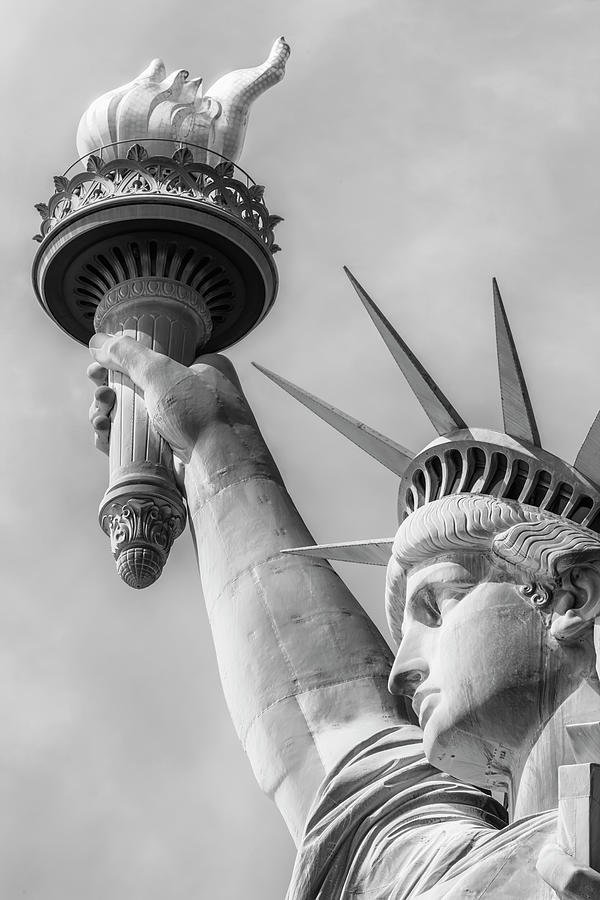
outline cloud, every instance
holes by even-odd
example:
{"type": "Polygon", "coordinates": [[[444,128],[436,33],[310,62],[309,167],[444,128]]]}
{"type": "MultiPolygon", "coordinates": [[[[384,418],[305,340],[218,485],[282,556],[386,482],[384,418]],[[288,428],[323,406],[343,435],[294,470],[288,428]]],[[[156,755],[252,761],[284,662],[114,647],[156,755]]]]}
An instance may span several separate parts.
{"type": "MultiPolygon", "coordinates": [[[[47,198],[54,176],[75,158],[74,133],[84,105],[112,85],[123,83],[156,54],[211,78],[261,58],[276,34],[286,34],[294,47],[285,82],[256,105],[242,164],[267,186],[267,202],[287,220],[279,227],[281,291],[271,316],[230,354],[295,499],[319,541],[358,539],[394,532],[397,480],[267,384],[248,364],[253,357],[416,450],[432,438],[429,426],[339,270],[347,262],[471,422],[499,425],[491,314],[491,274],[499,276],[547,447],[572,456],[596,412],[599,195],[597,4],[506,0],[295,3],[226,1],[219,6],[176,0],[169,8],[105,0],[100,16],[69,0],[61,5],[33,1],[6,11],[11,31],[4,63],[22,79],[4,83],[4,104],[10,110],[3,200],[2,405],[2,602],[0,606],[0,783],[3,811],[0,894],[8,898],[147,900],[283,896],[294,851],[275,810],[259,793],[224,709],[191,543],[181,537],[160,583],[140,596],[121,585],[95,512],[106,485],[106,460],[93,450],[87,418],[86,350],[69,341],[40,311],[28,281],[38,217],[31,205],[47,198]]],[[[344,566],[344,577],[383,629],[382,573],[344,566]]]]}

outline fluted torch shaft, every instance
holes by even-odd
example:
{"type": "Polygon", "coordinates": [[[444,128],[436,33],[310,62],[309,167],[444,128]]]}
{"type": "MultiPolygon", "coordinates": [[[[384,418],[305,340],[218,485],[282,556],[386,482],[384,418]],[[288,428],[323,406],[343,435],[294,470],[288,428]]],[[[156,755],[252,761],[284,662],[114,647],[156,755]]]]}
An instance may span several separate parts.
{"type": "MultiPolygon", "coordinates": [[[[142,393],[125,374],[111,372],[108,385],[115,391],[116,401],[113,409],[109,456],[109,485],[100,507],[100,524],[111,539],[111,546],[120,576],[132,587],[146,587],[159,577],[173,541],[185,528],[186,514],[185,504],[175,482],[171,448],[154,428],[149,418],[142,393]]],[[[185,365],[189,365],[210,333],[210,318],[200,297],[188,287],[167,279],[139,278],[120,285],[110,292],[96,314],[96,329],[107,333],[127,335],[185,365]]]]}

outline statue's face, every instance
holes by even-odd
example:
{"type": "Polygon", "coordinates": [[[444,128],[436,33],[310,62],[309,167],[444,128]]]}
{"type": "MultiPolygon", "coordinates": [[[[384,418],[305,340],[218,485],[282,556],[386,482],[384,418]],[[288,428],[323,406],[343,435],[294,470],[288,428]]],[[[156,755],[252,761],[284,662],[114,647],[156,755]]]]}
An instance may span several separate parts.
{"type": "Polygon", "coordinates": [[[452,553],[415,568],[408,573],[402,630],[403,636],[390,678],[391,692],[408,695],[424,732],[425,751],[430,762],[437,767],[481,785],[502,783],[516,755],[532,741],[557,705],[557,676],[559,659],[550,646],[543,616],[519,593],[519,579],[510,579],[493,567],[485,553],[452,553]]]}

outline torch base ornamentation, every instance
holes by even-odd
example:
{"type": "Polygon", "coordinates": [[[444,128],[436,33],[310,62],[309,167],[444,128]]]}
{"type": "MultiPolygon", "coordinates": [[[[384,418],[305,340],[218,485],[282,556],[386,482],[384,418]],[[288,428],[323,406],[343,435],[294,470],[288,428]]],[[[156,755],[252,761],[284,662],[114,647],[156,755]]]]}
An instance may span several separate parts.
{"type": "Polygon", "coordinates": [[[180,498],[174,497],[167,499],[156,496],[140,496],[138,491],[138,497],[130,493],[111,498],[102,504],[99,516],[101,527],[109,537],[118,572],[123,581],[132,588],[141,589],[153,584],[160,576],[174,541],[184,531],[186,520],[186,510],[180,498]]]}

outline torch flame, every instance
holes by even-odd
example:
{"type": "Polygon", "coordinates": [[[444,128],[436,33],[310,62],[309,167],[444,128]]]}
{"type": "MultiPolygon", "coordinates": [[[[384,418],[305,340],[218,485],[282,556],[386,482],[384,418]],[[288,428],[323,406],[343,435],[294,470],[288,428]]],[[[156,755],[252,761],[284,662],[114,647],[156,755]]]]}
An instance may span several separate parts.
{"type": "MultiPolygon", "coordinates": [[[[251,104],[257,97],[283,77],[290,48],[282,36],[276,40],[267,59],[257,67],[237,70],[217,80],[207,94],[203,95],[201,78],[190,79],[188,70],[180,69],[167,75],[163,59],[154,59],[146,69],[132,81],[103,95],[94,101],[82,117],[77,131],[77,147],[80,156],[85,156],[107,145],[132,141],[179,141],[198,145],[217,152],[234,162],[238,160],[242,149],[251,104]]],[[[105,159],[122,155],[117,147],[102,154],[105,159]]]]}

